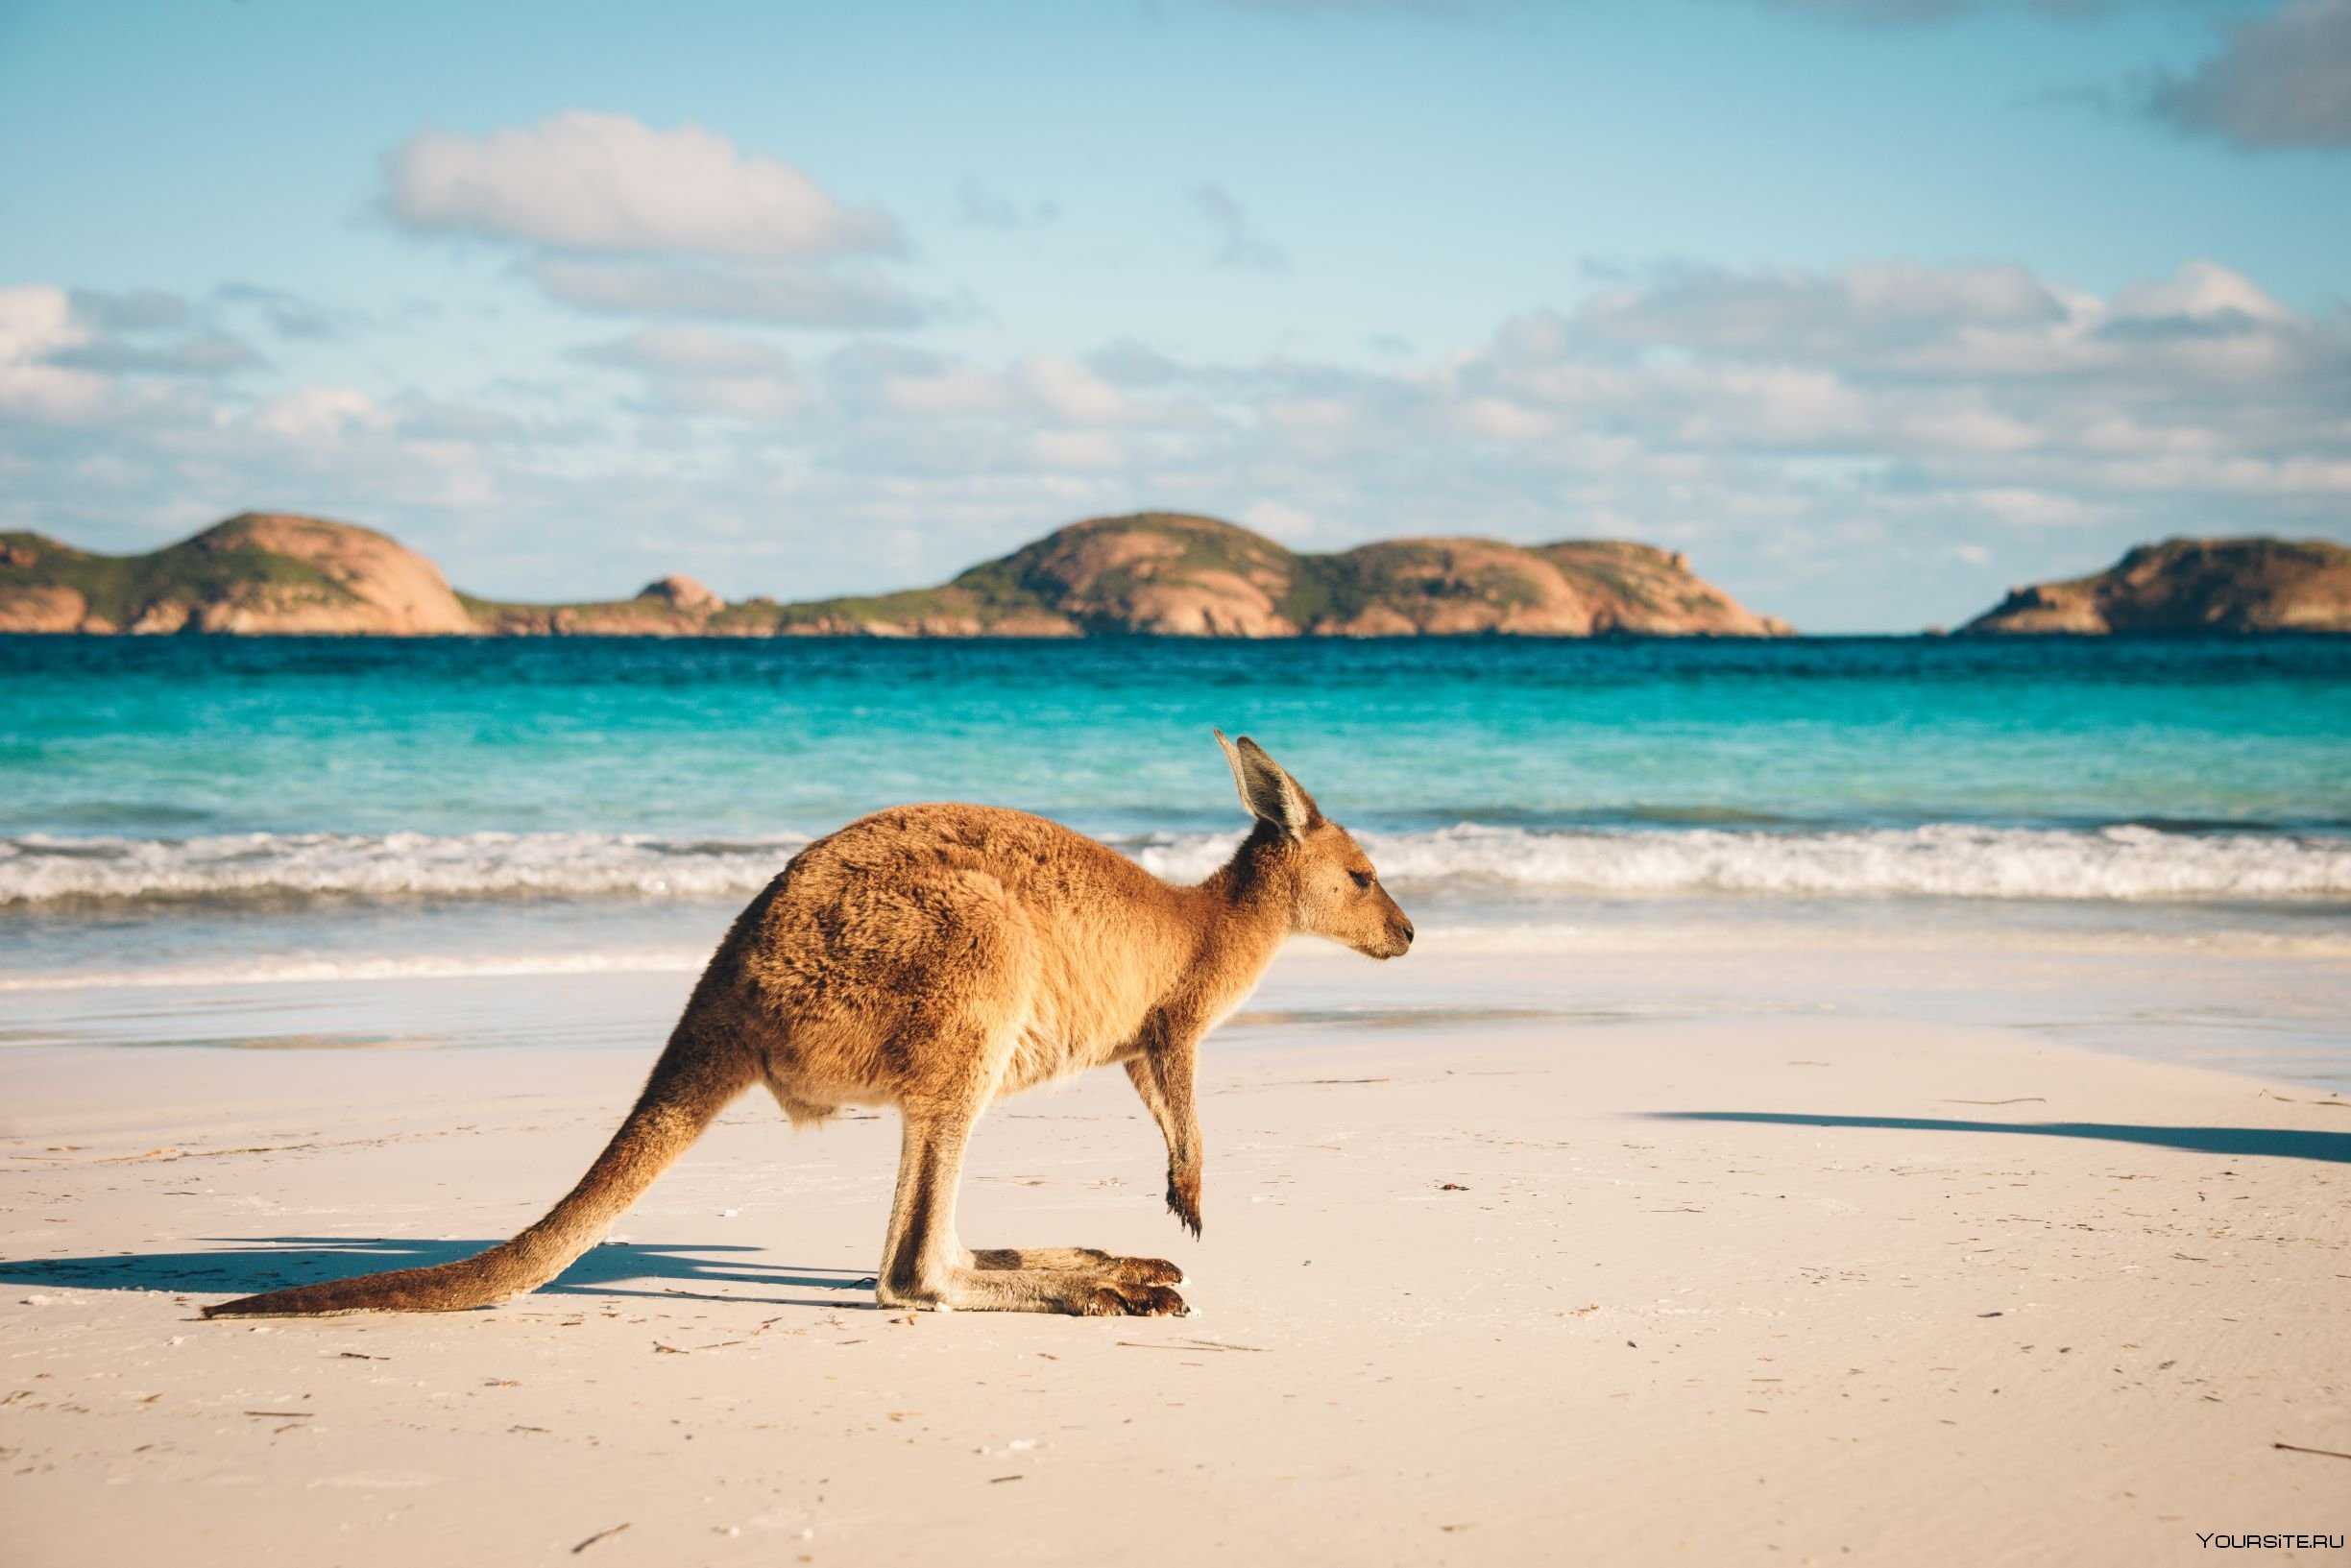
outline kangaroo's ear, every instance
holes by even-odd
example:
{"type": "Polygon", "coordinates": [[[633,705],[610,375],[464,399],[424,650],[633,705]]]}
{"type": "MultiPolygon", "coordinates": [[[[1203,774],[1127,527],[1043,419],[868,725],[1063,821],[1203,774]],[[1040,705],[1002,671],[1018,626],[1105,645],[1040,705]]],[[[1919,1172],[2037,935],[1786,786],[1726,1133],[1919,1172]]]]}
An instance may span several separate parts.
{"type": "Polygon", "coordinates": [[[1246,735],[1235,743],[1218,730],[1213,732],[1230,765],[1242,802],[1254,817],[1283,830],[1295,838],[1323,821],[1316,803],[1276,761],[1246,735]]]}

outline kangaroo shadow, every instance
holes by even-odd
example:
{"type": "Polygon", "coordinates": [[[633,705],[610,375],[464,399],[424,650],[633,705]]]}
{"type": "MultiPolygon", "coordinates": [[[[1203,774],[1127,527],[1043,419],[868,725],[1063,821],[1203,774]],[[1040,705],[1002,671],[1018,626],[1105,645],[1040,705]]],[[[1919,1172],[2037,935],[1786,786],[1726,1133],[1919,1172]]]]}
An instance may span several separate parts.
{"type": "Polygon", "coordinates": [[[2000,1122],[1951,1119],[1727,1111],[1669,1111],[1642,1113],[1647,1119],[1839,1128],[1868,1128],[1903,1131],[2001,1133],[2095,1140],[2228,1156],[2302,1159],[2326,1163],[2351,1163],[2351,1132],[2293,1129],[2142,1125],[2089,1122],[2000,1122]]]}
{"type": "MultiPolygon", "coordinates": [[[[0,1283],[90,1290],[250,1294],[359,1273],[448,1263],[480,1252],[495,1241],[293,1237],[199,1239],[223,1243],[212,1250],[0,1261],[0,1283]]],[[[715,1300],[733,1303],[844,1309],[873,1304],[830,1298],[715,1293],[677,1288],[625,1289],[622,1282],[675,1281],[685,1285],[739,1285],[847,1292],[871,1290],[873,1277],[847,1270],[759,1263],[738,1256],[761,1249],[741,1244],[684,1245],[608,1243],[592,1248],[537,1293],[715,1300]]]]}

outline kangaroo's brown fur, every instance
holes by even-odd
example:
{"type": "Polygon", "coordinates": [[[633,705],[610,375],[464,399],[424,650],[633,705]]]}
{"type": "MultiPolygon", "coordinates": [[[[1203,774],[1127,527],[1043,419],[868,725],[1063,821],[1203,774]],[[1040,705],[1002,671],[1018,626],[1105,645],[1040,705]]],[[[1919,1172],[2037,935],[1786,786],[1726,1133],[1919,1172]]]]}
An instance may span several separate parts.
{"type": "Polygon", "coordinates": [[[583,1179],[541,1220],[510,1241],[456,1263],[288,1289],[206,1308],[206,1316],[463,1310],[506,1300],[550,1281],[588,1248],[742,1090],[763,1082],[795,1122],[822,1119],[844,1105],[896,1105],[904,1122],[902,1156],[877,1291],[885,1306],[1180,1315],[1174,1264],[1080,1248],[968,1250],[957,1238],[955,1202],[966,1141],[996,1097],[1108,1063],[1122,1063],[1167,1140],[1170,1210],[1197,1235],[1200,1232],[1201,1144],[1193,1089],[1200,1040],[1250,993],[1285,937],[1299,930],[1328,936],[1375,958],[1401,956],[1414,933],[1359,846],[1257,745],[1218,734],[1255,826],[1229,862],[1198,886],[1169,885],[1109,848],[1031,814],[965,805],[910,806],[876,812],[806,848],[740,914],[705,971],[635,1107],[583,1179]]]}

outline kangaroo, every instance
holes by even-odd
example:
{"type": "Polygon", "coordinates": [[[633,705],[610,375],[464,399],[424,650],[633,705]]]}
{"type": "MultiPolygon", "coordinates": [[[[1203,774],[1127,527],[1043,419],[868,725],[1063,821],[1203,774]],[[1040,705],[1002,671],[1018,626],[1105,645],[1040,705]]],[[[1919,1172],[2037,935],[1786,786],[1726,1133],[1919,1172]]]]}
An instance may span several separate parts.
{"type": "Polygon", "coordinates": [[[876,1293],[885,1308],[1182,1316],[1181,1271],[1171,1262],[1081,1248],[967,1249],[957,1237],[957,1195],[966,1145],[978,1119],[998,1097],[1096,1067],[1120,1062],[1161,1130],[1168,1151],[1167,1206],[1196,1238],[1201,1233],[1202,1150],[1194,1089],[1200,1040],[1248,996],[1290,933],[1313,932],[1382,960],[1407,952],[1415,929],[1358,844],[1254,741],[1216,733],[1253,827],[1228,862],[1197,886],[1170,885],[1110,848],[1042,818],[1008,809],[947,804],[899,807],[865,817],[807,847],[743,909],[706,968],[635,1106],[576,1187],[538,1222],[507,1242],[457,1262],[285,1289],[205,1308],[205,1317],[468,1310],[509,1300],[557,1278],[741,1092],[763,1082],[793,1124],[820,1121],[846,1105],[895,1105],[903,1121],[902,1152],[876,1293]]]}

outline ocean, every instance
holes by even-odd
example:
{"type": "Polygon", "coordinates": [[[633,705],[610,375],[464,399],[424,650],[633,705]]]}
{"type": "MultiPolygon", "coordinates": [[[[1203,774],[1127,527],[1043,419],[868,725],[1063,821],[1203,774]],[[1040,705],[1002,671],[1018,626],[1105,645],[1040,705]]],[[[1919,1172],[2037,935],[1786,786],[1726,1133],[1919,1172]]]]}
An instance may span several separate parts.
{"type": "Polygon", "coordinates": [[[1539,953],[1554,933],[1818,929],[1977,929],[2029,940],[2235,941],[2320,953],[2351,946],[2351,639],[2168,640],[1349,641],[449,640],[0,638],[0,991],[442,976],[691,970],[738,906],[812,837],[887,803],[949,798],[1020,806],[1100,836],[1170,878],[1204,875],[1237,838],[1243,821],[1210,727],[1255,736],[1363,840],[1420,926],[1465,947],[1539,953]]]}

